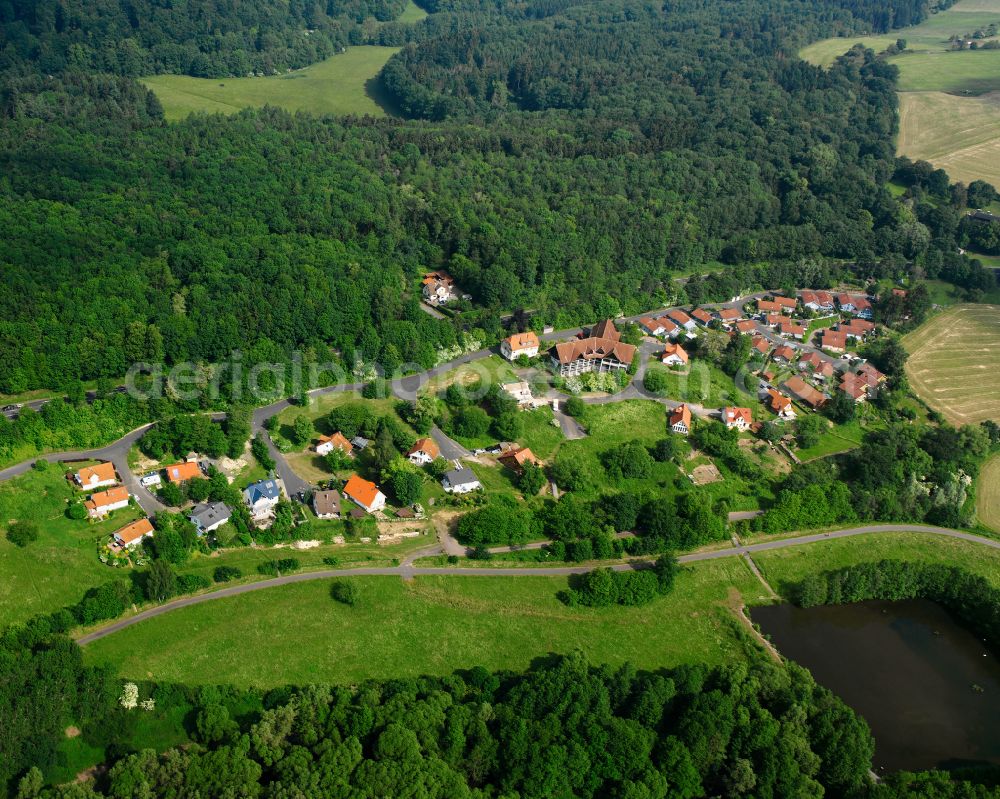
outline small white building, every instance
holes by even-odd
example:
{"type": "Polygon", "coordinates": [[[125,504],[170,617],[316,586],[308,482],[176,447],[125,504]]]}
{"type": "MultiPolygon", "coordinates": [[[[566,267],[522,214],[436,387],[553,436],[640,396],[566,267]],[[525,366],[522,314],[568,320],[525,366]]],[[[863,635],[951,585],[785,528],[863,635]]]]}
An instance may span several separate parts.
{"type": "Polygon", "coordinates": [[[460,494],[468,493],[482,488],[481,484],[473,471],[467,467],[460,468],[448,471],[444,476],[441,482],[443,487],[446,492],[460,494]]]}
{"type": "Polygon", "coordinates": [[[158,487],[162,485],[162,478],[159,472],[151,472],[140,477],[140,483],[143,487],[148,488],[158,487]]]}

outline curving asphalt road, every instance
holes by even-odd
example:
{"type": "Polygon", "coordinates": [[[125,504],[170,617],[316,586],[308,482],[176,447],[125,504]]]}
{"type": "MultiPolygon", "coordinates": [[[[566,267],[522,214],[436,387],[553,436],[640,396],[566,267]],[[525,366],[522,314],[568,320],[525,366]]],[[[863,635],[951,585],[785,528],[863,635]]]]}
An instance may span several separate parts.
{"type": "MultiPolygon", "coordinates": [[[[565,576],[589,572],[597,566],[582,566],[523,568],[415,567],[412,561],[415,554],[396,567],[327,570],[294,574],[225,588],[210,593],[186,597],[142,611],[134,616],[120,620],[79,637],[76,642],[83,646],[143,621],[189,606],[255,591],[312,580],[359,576],[398,576],[408,580],[418,576],[565,576]]],[[[967,541],[1000,550],[1000,541],[953,529],[923,525],[885,524],[863,526],[824,533],[819,533],[683,555],[678,558],[680,563],[690,563],[732,557],[741,557],[755,553],[861,535],[907,532],[925,533],[967,541]]],[[[617,564],[610,567],[617,572],[649,567],[650,560],[637,560],[626,564],[617,564]]],[[[434,554],[436,547],[420,551],[426,554],[434,554]]]]}

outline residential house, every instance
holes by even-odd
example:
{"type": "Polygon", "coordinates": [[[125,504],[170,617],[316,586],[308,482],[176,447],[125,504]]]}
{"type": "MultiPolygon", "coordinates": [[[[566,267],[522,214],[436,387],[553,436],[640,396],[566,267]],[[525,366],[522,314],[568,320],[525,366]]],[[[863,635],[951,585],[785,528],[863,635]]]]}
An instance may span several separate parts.
{"type": "Polygon", "coordinates": [[[203,535],[213,532],[230,520],[232,513],[228,506],[221,502],[214,502],[210,503],[198,504],[191,509],[189,519],[195,526],[199,535],[203,535]]]}
{"type": "Polygon", "coordinates": [[[773,296],[773,301],[781,310],[782,313],[791,314],[795,311],[797,304],[797,300],[794,298],[788,298],[780,296],[773,296]]]}
{"type": "Polygon", "coordinates": [[[673,320],[665,316],[663,316],[656,320],[662,326],[663,330],[662,337],[674,338],[681,332],[682,328],[677,325],[673,320]]]}
{"type": "Polygon", "coordinates": [[[752,339],[752,346],[754,350],[765,356],[770,352],[771,346],[770,342],[762,336],[757,336],[752,339]]]}
{"type": "Polygon", "coordinates": [[[768,327],[777,327],[786,321],[784,316],[779,313],[770,313],[764,318],[768,327]]]}
{"type": "Polygon", "coordinates": [[[421,465],[430,463],[440,456],[440,450],[436,442],[431,437],[424,437],[415,442],[415,443],[407,453],[407,457],[410,462],[416,465],[421,465]]]}
{"type": "Polygon", "coordinates": [[[839,308],[842,312],[849,313],[864,319],[871,319],[873,314],[871,304],[865,295],[851,295],[842,293],[837,295],[836,300],[839,308]]]}
{"type": "Polygon", "coordinates": [[[118,481],[114,465],[109,461],[95,465],[82,468],[75,474],[74,479],[81,489],[91,490],[108,486],[115,485],[118,481]]]}
{"type": "Polygon", "coordinates": [[[531,463],[537,465],[541,462],[532,452],[530,448],[524,447],[509,450],[498,458],[498,462],[518,474],[522,473],[526,464],[531,463]]]}
{"type": "Polygon", "coordinates": [[[675,309],[668,312],[666,316],[681,328],[683,328],[689,332],[693,331],[697,325],[696,321],[689,316],[683,310],[675,309]]]}
{"type": "Polygon", "coordinates": [[[822,406],[826,401],[825,395],[820,392],[803,380],[798,375],[794,375],[787,380],[784,384],[784,388],[790,393],[814,410],[822,406]]]}
{"type": "Polygon", "coordinates": [[[373,482],[366,480],[357,475],[352,475],[345,485],[343,491],[345,496],[369,513],[373,513],[385,507],[386,497],[373,482]]]}
{"type": "Polygon", "coordinates": [[[181,463],[177,463],[166,467],[165,470],[169,482],[175,484],[179,484],[188,480],[201,477],[202,475],[199,465],[196,461],[186,461],[181,463]]]}
{"type": "Polygon", "coordinates": [[[870,333],[874,330],[875,326],[873,322],[859,318],[852,318],[847,322],[839,325],[838,330],[842,331],[848,338],[852,338],[858,340],[862,340],[870,333]]]}
{"type": "Polygon", "coordinates": [[[353,448],[350,441],[339,431],[327,436],[322,436],[318,439],[315,450],[318,455],[324,456],[330,454],[334,449],[338,449],[347,456],[353,456],[353,448]]]}
{"type": "Polygon", "coordinates": [[[552,364],[563,377],[589,372],[627,371],[636,353],[636,347],[620,341],[620,335],[611,321],[607,320],[591,328],[591,336],[557,344],[552,350],[552,364]]]}
{"type": "Polygon", "coordinates": [[[258,520],[269,516],[281,499],[281,491],[275,479],[269,478],[249,485],[243,492],[243,497],[253,517],[258,520]]]}
{"type": "Polygon", "coordinates": [[[131,549],[140,544],[145,538],[152,537],[155,531],[149,519],[144,517],[120,529],[112,534],[111,548],[118,551],[131,549]]]}
{"type": "Polygon", "coordinates": [[[749,429],[753,423],[753,421],[751,409],[743,407],[724,407],[722,410],[722,420],[727,429],[736,429],[741,431],[745,431],[749,429]]]}
{"type": "Polygon", "coordinates": [[[89,517],[93,519],[102,518],[111,512],[128,506],[130,497],[126,487],[118,486],[105,491],[92,494],[89,500],[85,501],[84,505],[88,512],[89,517]]]}
{"type": "Polygon", "coordinates": [[[768,388],[765,392],[770,409],[781,419],[786,420],[794,419],[796,415],[791,399],[773,388],[768,388]]]}
{"type": "Polygon", "coordinates": [[[791,320],[785,320],[777,325],[779,333],[783,336],[793,338],[797,340],[803,340],[806,333],[806,327],[791,320]]]}
{"type": "Polygon", "coordinates": [[[689,356],[680,344],[667,343],[664,347],[664,350],[660,357],[661,362],[666,365],[671,366],[677,365],[681,366],[689,363],[689,356]]]}
{"type": "Polygon", "coordinates": [[[756,330],[756,324],[751,320],[742,320],[736,322],[735,327],[736,331],[741,334],[753,334],[756,330]]]}
{"type": "Polygon", "coordinates": [[[874,396],[880,389],[882,384],[887,380],[886,376],[869,363],[864,363],[856,369],[853,373],[849,372],[842,375],[839,389],[850,396],[858,403],[863,402],[867,399],[874,396]]]}
{"type": "Polygon", "coordinates": [[[868,361],[856,368],[855,372],[869,387],[876,389],[887,380],[887,376],[881,372],[868,361]]]}
{"type": "Polygon", "coordinates": [[[654,319],[650,317],[643,317],[638,320],[638,325],[645,334],[650,336],[659,337],[666,334],[667,330],[661,319],[654,319]]]}
{"type": "Polygon", "coordinates": [[[846,334],[839,330],[824,329],[821,333],[821,339],[820,344],[821,348],[833,352],[844,352],[847,347],[846,334]]]}
{"type": "Polygon", "coordinates": [[[820,355],[814,352],[810,352],[802,356],[798,362],[798,368],[801,370],[814,370],[820,367],[824,362],[820,355]]]}
{"type": "Polygon", "coordinates": [[[832,311],[835,309],[835,305],[834,298],[831,292],[820,290],[802,290],[799,296],[804,308],[806,308],[815,312],[832,311]]]}
{"type": "Polygon", "coordinates": [[[528,331],[521,333],[517,333],[502,340],[500,347],[501,354],[507,359],[512,361],[522,356],[532,358],[538,355],[540,344],[538,337],[533,331],[528,331]]]}
{"type": "Polygon", "coordinates": [[[706,326],[712,321],[713,315],[706,310],[701,308],[697,308],[691,312],[691,317],[699,324],[706,326]]]}
{"type": "Polygon", "coordinates": [[[772,359],[776,362],[788,364],[795,362],[797,358],[797,349],[787,345],[782,345],[775,349],[772,355],[772,359]]]}
{"type": "Polygon", "coordinates": [[[813,370],[813,377],[826,381],[834,376],[835,372],[833,364],[828,361],[823,361],[818,367],[813,370]]]}
{"type": "Polygon", "coordinates": [[[526,381],[509,382],[501,384],[501,389],[516,400],[519,406],[533,406],[535,402],[532,392],[531,385],[526,381]]]}
{"type": "Polygon", "coordinates": [[[335,490],[323,490],[313,492],[312,503],[314,512],[318,519],[335,519],[340,518],[341,512],[341,496],[339,492],[335,490]]]}
{"type": "Polygon", "coordinates": [[[847,373],[842,376],[838,389],[853,399],[855,403],[859,404],[866,401],[868,397],[868,387],[864,381],[858,379],[855,374],[847,373]]]}
{"type": "Polygon", "coordinates": [[[761,314],[781,313],[781,307],[778,303],[768,300],[757,300],[757,311],[761,314]]]}
{"type": "Polygon", "coordinates": [[[450,275],[443,271],[427,273],[422,280],[422,295],[430,304],[439,304],[446,303],[454,299],[455,293],[454,280],[450,275]]]}
{"type": "Polygon", "coordinates": [[[733,308],[725,308],[718,311],[716,315],[722,322],[724,326],[731,327],[739,321],[742,317],[742,313],[738,310],[733,308]]]}
{"type": "Polygon", "coordinates": [[[691,429],[692,421],[692,415],[690,409],[686,404],[682,404],[672,411],[669,418],[669,424],[672,431],[684,435],[688,435],[691,429]]]}
{"type": "Polygon", "coordinates": [[[447,493],[462,494],[483,488],[472,469],[467,467],[461,467],[449,471],[445,473],[441,482],[442,486],[447,493]]]}

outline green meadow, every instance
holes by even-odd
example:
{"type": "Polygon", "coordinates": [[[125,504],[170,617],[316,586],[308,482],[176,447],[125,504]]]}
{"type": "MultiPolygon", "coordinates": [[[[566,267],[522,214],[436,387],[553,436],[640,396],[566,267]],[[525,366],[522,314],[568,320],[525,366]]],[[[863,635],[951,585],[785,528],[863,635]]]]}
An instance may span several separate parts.
{"type": "Polygon", "coordinates": [[[276,106],[293,112],[303,111],[319,114],[348,114],[385,116],[384,99],[376,77],[387,61],[400,48],[373,46],[355,46],[342,53],[305,68],[278,76],[212,79],[175,75],[161,75],[144,78],[142,82],[154,92],[163,106],[167,120],[176,121],[196,112],[231,114],[247,107],[276,106]]]}

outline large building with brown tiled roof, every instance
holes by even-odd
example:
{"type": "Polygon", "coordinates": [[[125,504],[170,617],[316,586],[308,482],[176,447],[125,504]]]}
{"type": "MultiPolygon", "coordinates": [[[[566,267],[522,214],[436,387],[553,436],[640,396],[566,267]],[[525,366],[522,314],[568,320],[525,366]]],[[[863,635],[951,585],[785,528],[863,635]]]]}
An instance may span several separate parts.
{"type": "Polygon", "coordinates": [[[569,376],[592,372],[622,371],[627,369],[635,357],[636,347],[620,341],[620,335],[609,319],[594,326],[589,337],[556,344],[551,351],[553,367],[563,376],[569,376]]]}

